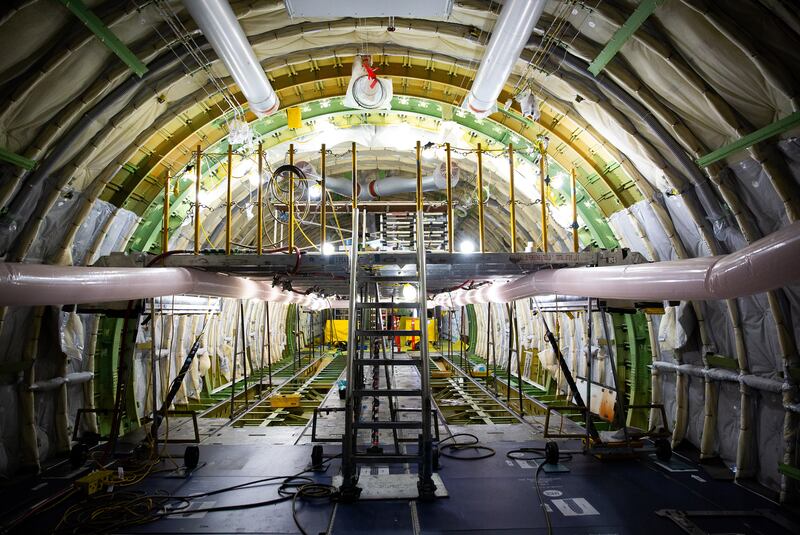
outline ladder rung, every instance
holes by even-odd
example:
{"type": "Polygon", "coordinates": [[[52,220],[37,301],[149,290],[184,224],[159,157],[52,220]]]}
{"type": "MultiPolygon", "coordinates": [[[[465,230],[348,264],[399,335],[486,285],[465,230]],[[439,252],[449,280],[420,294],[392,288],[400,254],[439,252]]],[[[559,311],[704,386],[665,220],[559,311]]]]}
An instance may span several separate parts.
{"type": "Polygon", "coordinates": [[[354,359],[354,364],[361,365],[421,365],[421,359],[370,359],[354,359]]]}
{"type": "Polygon", "coordinates": [[[382,276],[379,275],[375,276],[365,276],[359,279],[360,281],[375,282],[388,282],[401,283],[418,284],[420,280],[412,275],[402,275],[394,276],[386,275],[382,276]]]}
{"type": "Polygon", "coordinates": [[[375,422],[356,422],[353,426],[357,428],[376,429],[422,429],[422,422],[418,421],[379,421],[375,422]]]}
{"type": "Polygon", "coordinates": [[[393,303],[387,302],[367,302],[365,303],[357,303],[356,307],[361,309],[376,308],[388,309],[395,308],[420,308],[420,302],[397,302],[393,303]]]}
{"type": "Polygon", "coordinates": [[[356,329],[356,335],[359,336],[372,337],[395,336],[421,336],[421,330],[366,330],[356,329]]]}
{"type": "Polygon", "coordinates": [[[414,455],[409,455],[389,454],[385,455],[379,454],[354,454],[353,457],[357,462],[365,464],[397,463],[406,462],[416,462],[420,461],[420,456],[414,455]]]}
{"type": "Polygon", "coordinates": [[[419,389],[354,389],[354,395],[363,397],[376,396],[380,397],[399,396],[421,396],[423,392],[419,389]]]}

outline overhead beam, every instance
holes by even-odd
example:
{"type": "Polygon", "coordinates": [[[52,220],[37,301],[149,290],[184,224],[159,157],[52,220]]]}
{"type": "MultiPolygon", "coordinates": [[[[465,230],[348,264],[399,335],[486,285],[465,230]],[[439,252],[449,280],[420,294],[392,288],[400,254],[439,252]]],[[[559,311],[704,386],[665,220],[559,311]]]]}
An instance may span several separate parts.
{"type": "Polygon", "coordinates": [[[617,31],[603,49],[587,68],[596,77],[614,57],[628,40],[638,29],[645,21],[665,0],[643,0],[633,13],[617,31]]]}
{"type": "Polygon", "coordinates": [[[3,147],[0,147],[0,160],[21,168],[28,170],[32,170],[36,167],[37,163],[36,161],[15,153],[3,147]]]}
{"type": "Polygon", "coordinates": [[[780,134],[797,126],[800,125],[800,112],[795,112],[787,116],[720,148],[697,159],[696,162],[700,167],[705,167],[725,158],[730,155],[750,147],[755,144],[780,134]]]}
{"type": "Polygon", "coordinates": [[[59,0],[91,30],[103,44],[113,52],[136,74],[141,78],[148,70],[147,66],[97,17],[81,0],[59,0]]]}

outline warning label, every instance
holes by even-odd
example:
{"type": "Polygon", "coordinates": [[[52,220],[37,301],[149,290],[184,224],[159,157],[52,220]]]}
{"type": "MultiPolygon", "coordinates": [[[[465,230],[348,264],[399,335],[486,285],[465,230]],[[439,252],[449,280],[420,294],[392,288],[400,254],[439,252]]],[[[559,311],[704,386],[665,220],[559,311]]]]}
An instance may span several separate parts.
{"type": "Polygon", "coordinates": [[[599,513],[585,498],[566,498],[564,499],[560,499],[552,500],[553,505],[565,516],[580,516],[599,515],[599,513]]]}

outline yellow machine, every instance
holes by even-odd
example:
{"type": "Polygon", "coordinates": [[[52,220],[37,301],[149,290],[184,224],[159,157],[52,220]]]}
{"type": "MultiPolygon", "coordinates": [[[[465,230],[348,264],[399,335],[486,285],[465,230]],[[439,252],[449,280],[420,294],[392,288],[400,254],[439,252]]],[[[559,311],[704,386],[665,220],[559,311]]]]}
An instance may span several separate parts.
{"type": "Polygon", "coordinates": [[[327,344],[332,344],[338,342],[346,343],[348,339],[348,319],[330,319],[326,321],[324,333],[324,342],[327,344]]]}
{"type": "MultiPolygon", "coordinates": [[[[341,319],[329,320],[326,321],[324,334],[325,338],[325,343],[330,344],[337,342],[342,342],[346,343],[348,339],[348,319],[341,319]]],[[[399,351],[403,352],[410,350],[419,343],[419,336],[398,336],[393,342],[399,346],[399,351]]],[[[414,330],[419,329],[420,319],[408,316],[401,316],[395,328],[399,330],[414,330]]],[[[439,338],[435,319],[428,319],[428,335],[429,345],[439,338]]]]}
{"type": "MultiPolygon", "coordinates": [[[[416,330],[420,328],[420,318],[402,316],[399,319],[398,330],[416,330]]],[[[399,352],[407,351],[418,345],[420,341],[419,336],[399,336],[399,352]]],[[[427,331],[429,346],[438,339],[438,335],[436,327],[436,321],[433,319],[428,319],[427,327],[427,331]]]]}
{"type": "Polygon", "coordinates": [[[76,480],[75,485],[79,488],[85,491],[87,495],[92,495],[104,489],[111,480],[114,473],[110,470],[96,470],[76,480]]]}
{"type": "Polygon", "coordinates": [[[272,408],[299,408],[301,404],[301,398],[300,394],[276,394],[270,398],[270,404],[272,408]]]}

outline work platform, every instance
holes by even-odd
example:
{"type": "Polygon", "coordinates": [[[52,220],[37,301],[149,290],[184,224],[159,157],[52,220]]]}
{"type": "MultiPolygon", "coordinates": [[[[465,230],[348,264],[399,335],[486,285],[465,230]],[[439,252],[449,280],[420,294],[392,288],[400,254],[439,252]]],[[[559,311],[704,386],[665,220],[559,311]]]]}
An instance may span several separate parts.
{"type": "MultiPolygon", "coordinates": [[[[568,252],[539,252],[517,253],[500,252],[484,253],[451,253],[440,251],[431,251],[426,254],[428,289],[433,291],[451,288],[470,280],[477,282],[489,280],[513,278],[542,269],[587,266],[601,266],[645,263],[646,259],[641,254],[622,249],[605,250],[595,249],[576,253],[568,252]]],[[[347,253],[322,254],[315,252],[305,252],[300,255],[283,253],[262,254],[238,253],[227,255],[221,252],[204,252],[200,254],[171,254],[158,261],[157,266],[192,268],[243,276],[255,279],[269,279],[277,275],[291,282],[294,289],[301,290],[321,286],[330,294],[347,295],[349,287],[349,257],[347,253]]],[[[414,269],[417,255],[415,251],[388,251],[375,252],[365,251],[358,254],[358,266],[364,277],[373,276],[372,281],[389,284],[398,280],[405,280],[414,269]]],[[[122,267],[144,267],[155,257],[142,253],[114,253],[98,260],[95,266],[122,267]]]]}

